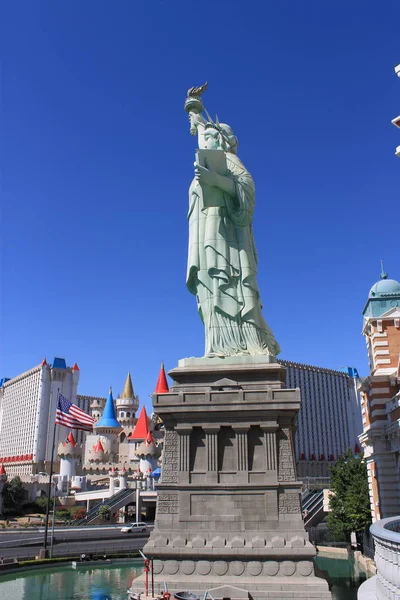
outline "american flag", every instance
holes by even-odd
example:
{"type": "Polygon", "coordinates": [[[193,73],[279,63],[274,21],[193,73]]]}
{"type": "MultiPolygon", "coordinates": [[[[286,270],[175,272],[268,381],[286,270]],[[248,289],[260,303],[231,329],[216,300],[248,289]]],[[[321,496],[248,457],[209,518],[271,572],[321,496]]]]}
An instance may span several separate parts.
{"type": "Polygon", "coordinates": [[[58,399],[58,406],[57,406],[55,423],[58,424],[63,425],[69,428],[91,432],[93,429],[94,418],[86,413],[76,405],[72,403],[59,392],[58,399]]]}

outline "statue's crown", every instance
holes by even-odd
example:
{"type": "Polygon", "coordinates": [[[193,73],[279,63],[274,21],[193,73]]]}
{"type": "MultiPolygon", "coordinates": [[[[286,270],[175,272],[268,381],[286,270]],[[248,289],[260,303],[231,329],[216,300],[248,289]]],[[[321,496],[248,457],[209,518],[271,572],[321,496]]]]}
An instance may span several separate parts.
{"type": "Polygon", "coordinates": [[[212,122],[207,122],[204,127],[205,130],[208,129],[212,128],[216,130],[220,133],[223,134],[223,131],[219,124],[212,122]]]}

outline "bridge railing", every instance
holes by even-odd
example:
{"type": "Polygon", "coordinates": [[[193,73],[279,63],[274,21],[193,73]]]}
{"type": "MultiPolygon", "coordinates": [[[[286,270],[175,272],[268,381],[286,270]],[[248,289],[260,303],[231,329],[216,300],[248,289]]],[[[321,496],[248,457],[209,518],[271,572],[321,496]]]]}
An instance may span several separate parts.
{"type": "Polygon", "coordinates": [[[380,520],[371,525],[370,530],[373,537],[375,549],[375,553],[374,557],[377,570],[377,576],[366,581],[359,589],[358,596],[359,600],[367,600],[374,598],[381,600],[400,598],[400,516],[380,520]]]}
{"type": "Polygon", "coordinates": [[[385,519],[378,521],[372,525],[370,529],[374,539],[375,547],[375,561],[377,569],[377,579],[376,583],[377,597],[379,599],[400,597],[400,516],[385,519]]]}

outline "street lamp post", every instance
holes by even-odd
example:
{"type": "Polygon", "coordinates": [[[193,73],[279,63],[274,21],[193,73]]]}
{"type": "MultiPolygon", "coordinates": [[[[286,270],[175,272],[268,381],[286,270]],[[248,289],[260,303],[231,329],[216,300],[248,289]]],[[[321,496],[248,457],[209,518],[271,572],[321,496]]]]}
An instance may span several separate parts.
{"type": "MultiPolygon", "coordinates": [[[[391,121],[393,125],[399,128],[400,128],[400,115],[391,121]]],[[[398,77],[400,77],[400,64],[399,64],[394,67],[394,70],[398,77]]],[[[400,157],[400,146],[398,146],[395,151],[396,156],[400,157]]]]}

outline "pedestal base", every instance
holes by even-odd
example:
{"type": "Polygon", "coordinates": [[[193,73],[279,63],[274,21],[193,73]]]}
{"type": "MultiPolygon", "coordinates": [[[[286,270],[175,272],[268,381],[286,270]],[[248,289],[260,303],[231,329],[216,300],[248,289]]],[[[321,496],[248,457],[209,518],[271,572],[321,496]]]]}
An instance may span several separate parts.
{"type": "MultiPolygon", "coordinates": [[[[300,502],[301,482],[297,481],[293,442],[296,418],[300,405],[300,390],[285,388],[286,369],[269,356],[256,357],[246,356],[223,359],[185,359],[169,373],[174,382],[169,393],[153,395],[154,410],[163,420],[165,427],[162,474],[159,484],[155,526],[143,552],[153,560],[154,592],[163,591],[165,582],[170,592],[190,591],[201,596],[208,590],[215,600],[268,599],[331,599],[327,582],[315,576],[313,558],[316,553],[304,529],[300,502]]],[[[137,593],[144,590],[144,577],[133,582],[132,591],[137,593]]]]}
{"type": "MultiPolygon", "coordinates": [[[[166,586],[171,594],[184,591],[188,591],[202,597],[207,590],[214,600],[261,600],[268,599],[291,600],[295,598],[306,600],[331,600],[331,595],[326,581],[315,576],[312,561],[244,561],[240,560],[226,561],[222,560],[204,561],[162,561],[155,561],[155,573],[162,568],[161,572],[154,574],[154,595],[162,594],[166,586]]],[[[145,580],[144,575],[132,582],[131,592],[136,594],[144,592],[145,580]]]]}

